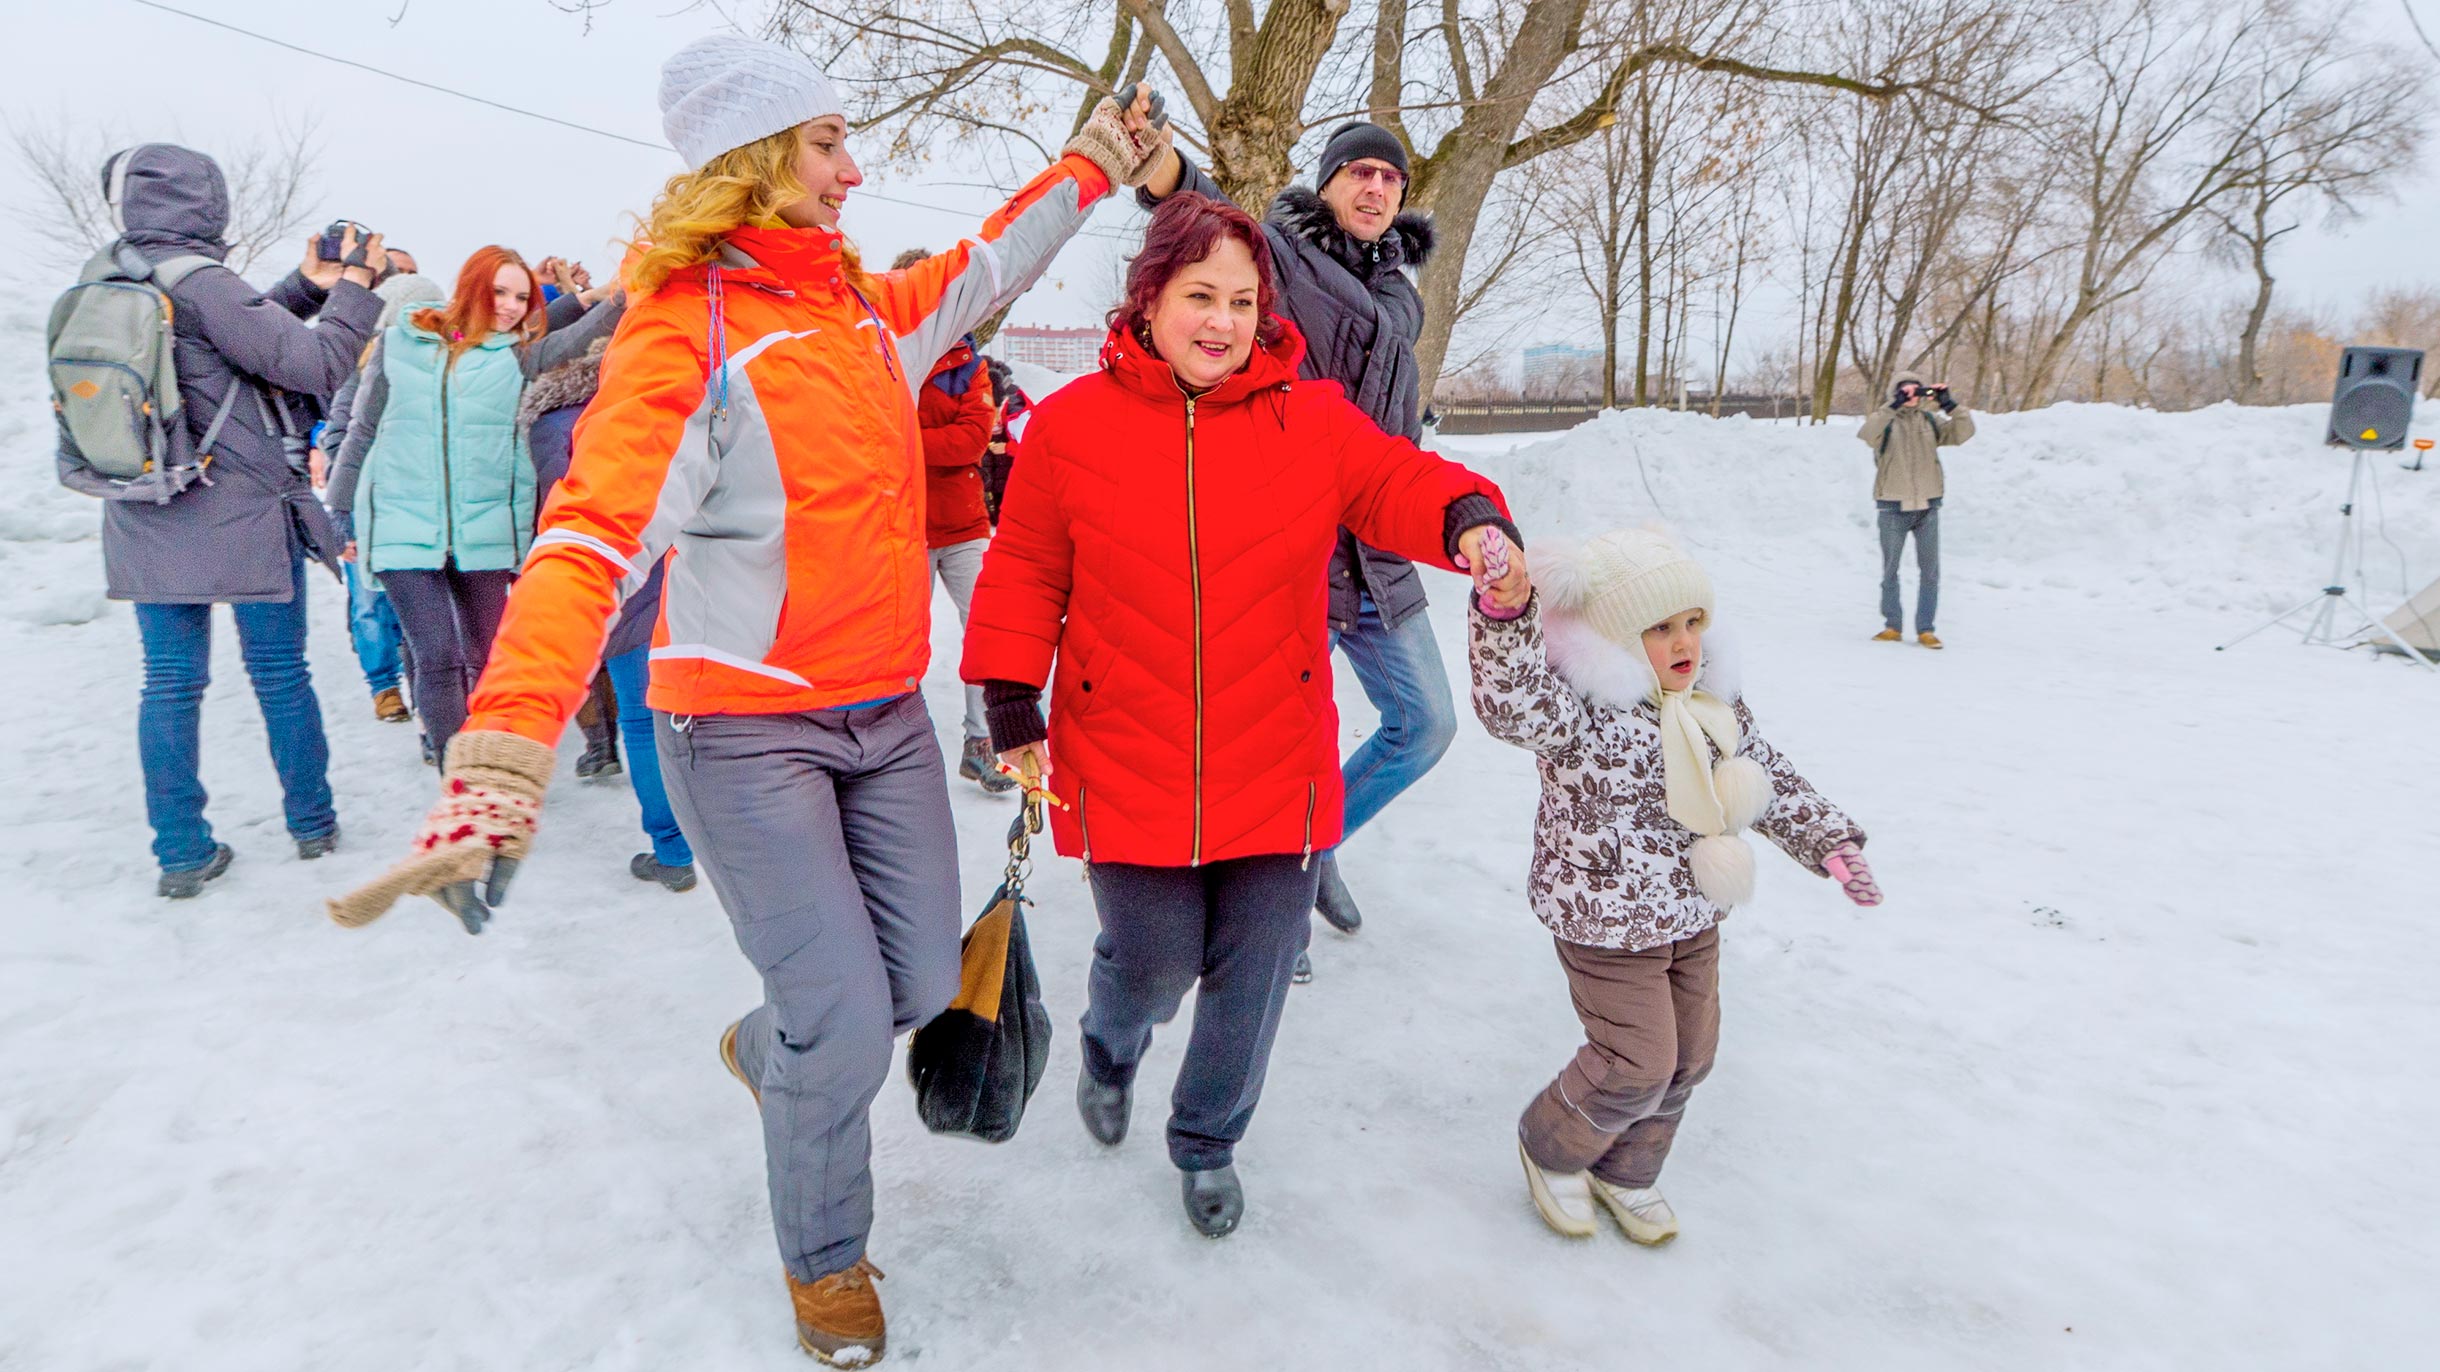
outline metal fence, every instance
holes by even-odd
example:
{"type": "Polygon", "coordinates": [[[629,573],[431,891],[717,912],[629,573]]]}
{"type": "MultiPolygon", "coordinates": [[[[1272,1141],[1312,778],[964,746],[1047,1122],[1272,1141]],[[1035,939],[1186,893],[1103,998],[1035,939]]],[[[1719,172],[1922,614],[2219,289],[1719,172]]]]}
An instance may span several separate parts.
{"type": "MultiPolygon", "coordinates": [[[[1515,432],[1545,432],[1569,429],[1601,413],[1599,400],[1563,401],[1519,400],[1488,401],[1457,401],[1435,404],[1439,432],[1458,435],[1515,432]]],[[[1808,412],[1808,402],[1801,397],[1740,394],[1731,393],[1719,396],[1719,416],[1741,415],[1754,418],[1791,418],[1808,412]]],[[[1713,397],[1691,392],[1678,402],[1650,407],[1706,414],[1713,413],[1713,397]]]]}

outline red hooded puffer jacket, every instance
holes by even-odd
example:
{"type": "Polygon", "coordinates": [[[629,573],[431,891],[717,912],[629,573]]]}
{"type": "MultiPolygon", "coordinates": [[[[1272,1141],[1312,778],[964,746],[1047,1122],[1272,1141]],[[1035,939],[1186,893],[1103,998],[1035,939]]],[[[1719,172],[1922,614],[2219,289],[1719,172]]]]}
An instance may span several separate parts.
{"type": "Polygon", "coordinates": [[[1105,342],[1100,373],[1077,380],[1035,406],[968,618],[962,677],[1042,685],[1057,666],[1048,731],[1057,789],[1072,808],[1051,813],[1058,851],[1085,859],[1168,867],[1329,848],[1341,838],[1343,796],[1328,650],[1326,571],[1341,524],[1377,546],[1444,568],[1446,507],[1470,493],[1506,508],[1492,482],[1381,431],[1331,383],[1296,380],[1303,339],[1287,326],[1284,336],[1217,389],[1189,401],[1165,363],[1119,332],[1105,342]]]}

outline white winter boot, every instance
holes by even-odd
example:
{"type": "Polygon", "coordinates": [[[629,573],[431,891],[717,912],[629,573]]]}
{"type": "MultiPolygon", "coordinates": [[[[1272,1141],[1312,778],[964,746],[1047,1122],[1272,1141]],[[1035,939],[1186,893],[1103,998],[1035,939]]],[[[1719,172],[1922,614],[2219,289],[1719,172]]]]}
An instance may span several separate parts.
{"type": "Polygon", "coordinates": [[[1519,1141],[1519,1153],[1533,1203],[1543,1219],[1555,1231],[1564,1236],[1582,1238],[1592,1236],[1598,1228],[1598,1211],[1594,1202],[1593,1182],[1588,1173],[1549,1173],[1536,1164],[1519,1141]]]}
{"type": "Polygon", "coordinates": [[[1628,1188],[1612,1184],[1587,1174],[1592,1194],[1610,1213],[1630,1240],[1642,1245],[1657,1246],[1673,1240],[1679,1233],[1678,1221],[1666,1199],[1657,1188],[1628,1188]]]}

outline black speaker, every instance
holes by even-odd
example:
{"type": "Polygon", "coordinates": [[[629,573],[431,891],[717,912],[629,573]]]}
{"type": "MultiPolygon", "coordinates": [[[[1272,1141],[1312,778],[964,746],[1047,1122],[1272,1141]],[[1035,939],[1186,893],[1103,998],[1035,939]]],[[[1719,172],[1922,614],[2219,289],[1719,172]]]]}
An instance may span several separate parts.
{"type": "Polygon", "coordinates": [[[2393,450],[2405,447],[2412,417],[2424,355],[2421,350],[2385,347],[2351,346],[2344,349],[2334,391],[2327,442],[2359,449],[2393,450]]]}

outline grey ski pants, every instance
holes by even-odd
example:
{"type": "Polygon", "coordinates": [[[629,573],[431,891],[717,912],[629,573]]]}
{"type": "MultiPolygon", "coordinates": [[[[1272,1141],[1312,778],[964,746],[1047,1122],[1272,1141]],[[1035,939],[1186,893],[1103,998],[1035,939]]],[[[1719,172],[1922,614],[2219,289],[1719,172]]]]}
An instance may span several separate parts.
{"type": "Polygon", "coordinates": [[[760,1091],[771,1209],[781,1257],[791,1275],[806,1282],[851,1266],[863,1255],[874,1212],[868,1111],[889,1073],[893,1038],[942,1012],[958,989],[961,915],[954,832],[939,746],[920,695],[862,709],[761,716],[701,716],[681,727],[656,711],[655,735],[672,806],[764,987],[763,1003],[745,1017],[738,1039],[739,1065],[760,1091]]]}

